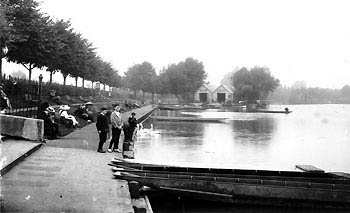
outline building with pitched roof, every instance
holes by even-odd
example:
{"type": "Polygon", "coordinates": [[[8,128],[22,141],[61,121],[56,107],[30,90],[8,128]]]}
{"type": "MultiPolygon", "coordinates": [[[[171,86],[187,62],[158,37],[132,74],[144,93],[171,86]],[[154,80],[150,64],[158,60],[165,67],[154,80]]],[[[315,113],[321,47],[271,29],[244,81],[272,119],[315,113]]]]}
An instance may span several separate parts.
{"type": "Polygon", "coordinates": [[[207,84],[203,84],[194,94],[194,98],[196,102],[207,103],[226,103],[231,101],[232,103],[233,97],[233,89],[229,88],[229,87],[223,84],[220,85],[216,87],[216,86],[211,85],[207,84]]]}

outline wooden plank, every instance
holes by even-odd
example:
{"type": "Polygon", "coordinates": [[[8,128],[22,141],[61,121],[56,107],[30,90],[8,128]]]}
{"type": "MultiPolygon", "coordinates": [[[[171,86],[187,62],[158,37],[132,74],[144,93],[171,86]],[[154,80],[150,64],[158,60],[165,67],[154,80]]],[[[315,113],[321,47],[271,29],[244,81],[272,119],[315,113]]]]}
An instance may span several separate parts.
{"type": "Polygon", "coordinates": [[[312,165],[296,165],[296,168],[300,170],[305,172],[320,173],[324,173],[325,171],[312,165]]]}

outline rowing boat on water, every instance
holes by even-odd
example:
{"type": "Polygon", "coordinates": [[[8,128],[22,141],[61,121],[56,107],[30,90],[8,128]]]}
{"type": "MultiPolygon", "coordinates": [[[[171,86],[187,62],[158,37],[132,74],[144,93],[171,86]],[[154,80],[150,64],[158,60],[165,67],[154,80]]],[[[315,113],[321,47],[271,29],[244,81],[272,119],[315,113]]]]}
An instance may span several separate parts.
{"type": "Polygon", "coordinates": [[[211,199],[218,198],[224,198],[224,201],[233,202],[243,199],[251,198],[255,201],[261,200],[263,203],[270,202],[280,203],[288,201],[288,203],[317,203],[317,205],[321,205],[343,207],[350,208],[350,179],[338,177],[328,173],[312,173],[285,171],[247,170],[219,169],[184,167],[178,167],[159,165],[136,163],[120,160],[114,160],[112,163],[116,178],[132,181],[136,181],[144,185],[164,190],[172,191],[174,193],[188,193],[194,195],[206,196],[211,199]]]}
{"type": "Polygon", "coordinates": [[[293,111],[278,110],[249,110],[251,111],[247,111],[245,112],[254,113],[277,113],[288,114],[292,112],[293,111]]]}

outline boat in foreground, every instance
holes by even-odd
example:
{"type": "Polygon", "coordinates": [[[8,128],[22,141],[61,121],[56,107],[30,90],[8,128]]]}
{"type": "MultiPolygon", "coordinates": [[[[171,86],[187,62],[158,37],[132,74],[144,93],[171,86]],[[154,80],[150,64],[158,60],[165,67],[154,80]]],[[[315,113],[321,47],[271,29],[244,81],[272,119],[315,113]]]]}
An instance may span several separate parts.
{"type": "Polygon", "coordinates": [[[136,163],[122,160],[112,160],[114,175],[117,178],[132,181],[136,181],[143,185],[181,195],[188,195],[205,199],[236,203],[249,203],[275,205],[310,206],[344,208],[350,208],[350,179],[338,176],[328,173],[315,173],[303,172],[281,171],[255,170],[212,169],[208,168],[177,167],[160,165],[136,163]]]}

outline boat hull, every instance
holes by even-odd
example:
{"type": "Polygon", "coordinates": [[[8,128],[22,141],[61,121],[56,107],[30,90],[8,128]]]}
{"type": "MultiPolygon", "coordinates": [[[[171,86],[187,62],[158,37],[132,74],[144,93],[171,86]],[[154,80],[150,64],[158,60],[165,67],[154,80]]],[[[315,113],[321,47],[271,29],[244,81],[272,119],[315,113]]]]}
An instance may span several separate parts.
{"type": "Polygon", "coordinates": [[[114,174],[118,178],[130,181],[136,181],[144,185],[156,188],[169,190],[174,189],[174,192],[178,191],[182,193],[186,192],[190,192],[204,195],[206,193],[211,196],[225,198],[226,201],[233,202],[237,199],[248,198],[254,198],[262,200],[276,201],[277,200],[285,202],[307,203],[323,203],[323,205],[350,208],[350,191],[336,190],[330,190],[319,188],[311,188],[295,186],[294,187],[288,186],[290,187],[265,184],[233,182],[227,181],[222,181],[202,180],[201,178],[195,177],[190,179],[178,178],[150,177],[140,176],[128,173],[118,172],[114,174]]]}
{"type": "Polygon", "coordinates": [[[118,159],[114,159],[111,164],[116,178],[132,181],[137,181],[143,185],[177,194],[192,195],[196,197],[204,197],[209,200],[221,199],[226,202],[237,202],[241,203],[245,200],[252,200],[254,204],[257,201],[271,205],[286,203],[293,204],[293,206],[302,206],[305,204],[313,206],[316,204],[323,207],[350,208],[350,179],[325,172],[320,173],[285,171],[253,170],[231,169],[202,168],[182,167],[162,165],[146,164],[123,160],[118,159]]]}

